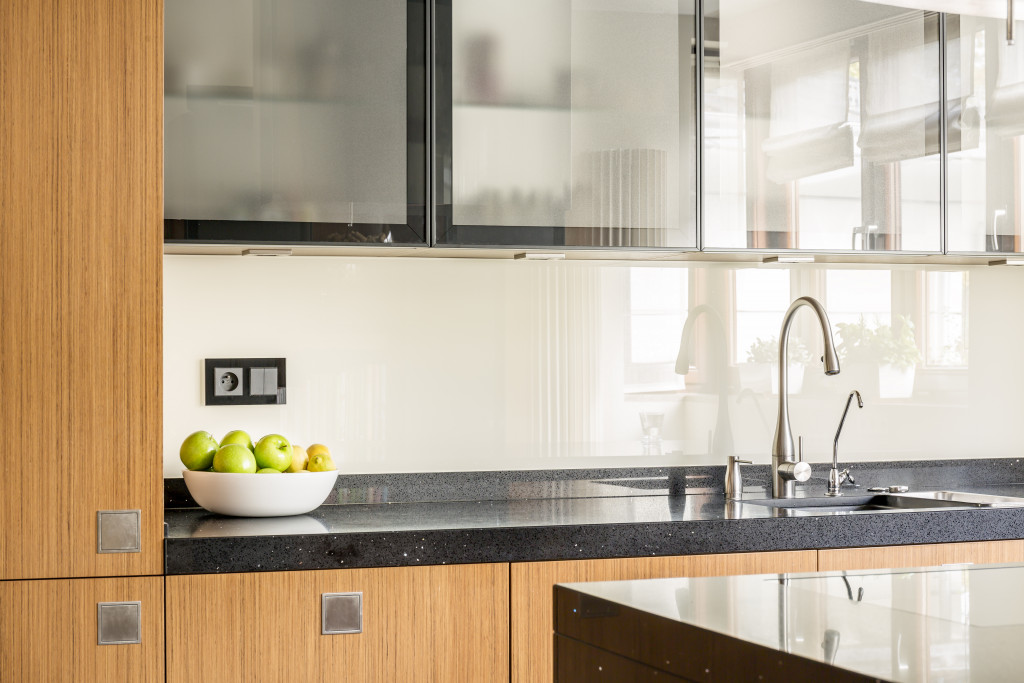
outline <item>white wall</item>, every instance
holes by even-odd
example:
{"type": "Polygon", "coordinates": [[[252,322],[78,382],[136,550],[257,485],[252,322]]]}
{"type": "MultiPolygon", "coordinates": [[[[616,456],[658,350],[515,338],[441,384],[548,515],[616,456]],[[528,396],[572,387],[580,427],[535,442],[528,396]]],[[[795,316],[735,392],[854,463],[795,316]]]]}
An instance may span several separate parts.
{"type": "MultiPolygon", "coordinates": [[[[331,446],[341,469],[350,472],[404,472],[725,463],[722,450],[709,446],[719,421],[718,385],[708,359],[714,335],[698,335],[696,370],[684,379],[671,369],[686,308],[708,303],[727,324],[727,339],[734,339],[735,269],[779,270],[777,266],[693,263],[642,265],[574,261],[540,263],[505,260],[309,257],[268,258],[167,255],[164,260],[164,475],[180,476],[177,448],[187,433],[204,428],[219,437],[231,429],[283,433],[297,443],[323,442],[331,446]],[[232,407],[202,405],[202,361],[218,357],[286,357],[288,378],[288,405],[232,407]],[[654,407],[665,412],[663,453],[643,453],[638,411],[654,407]],[[631,363],[631,353],[652,344],[662,363],[631,363]]],[[[1017,457],[1022,452],[1018,421],[1024,412],[1019,341],[1024,333],[1024,269],[966,267],[967,364],[963,367],[917,367],[914,396],[903,399],[880,398],[875,379],[849,364],[838,377],[824,378],[819,364],[808,365],[803,388],[790,399],[793,433],[803,434],[809,461],[829,460],[835,429],[849,390],[860,388],[867,404],[848,418],[839,454],[845,460],[1017,457]]],[[[768,461],[778,399],[766,385],[740,383],[738,365],[731,363],[725,403],[734,449],[762,464],[768,461]]],[[[925,326],[924,267],[876,268],[890,274],[894,311],[908,311],[920,332],[925,326]]],[[[785,271],[793,284],[785,298],[814,293],[828,307],[825,267],[800,265],[785,271]]],[[[799,312],[793,331],[818,358],[822,343],[809,309],[799,312]]],[[[765,339],[778,334],[781,310],[747,318],[747,327],[765,339]]],[[[933,319],[952,312],[932,302],[933,319]]],[[[732,361],[746,350],[728,349],[732,361]]]]}

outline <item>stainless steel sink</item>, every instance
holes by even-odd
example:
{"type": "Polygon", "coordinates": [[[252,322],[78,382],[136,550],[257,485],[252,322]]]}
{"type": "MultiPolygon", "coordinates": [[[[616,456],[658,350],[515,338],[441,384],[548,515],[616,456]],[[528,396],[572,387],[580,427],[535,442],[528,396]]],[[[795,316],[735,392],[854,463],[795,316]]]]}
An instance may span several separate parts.
{"type": "Polygon", "coordinates": [[[856,512],[879,511],[917,511],[949,509],[1024,507],[1024,498],[949,491],[925,491],[921,492],[880,494],[874,495],[809,498],[744,500],[744,504],[758,505],[777,509],[784,515],[796,515],[847,514],[856,512]]]}

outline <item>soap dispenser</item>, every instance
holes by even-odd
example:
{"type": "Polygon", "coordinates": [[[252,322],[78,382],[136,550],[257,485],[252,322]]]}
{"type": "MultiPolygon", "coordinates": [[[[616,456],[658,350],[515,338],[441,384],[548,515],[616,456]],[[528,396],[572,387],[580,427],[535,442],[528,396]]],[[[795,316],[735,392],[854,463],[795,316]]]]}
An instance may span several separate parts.
{"type": "Polygon", "coordinates": [[[725,480],[725,495],[727,499],[734,500],[740,500],[742,497],[743,484],[740,464],[751,464],[753,461],[740,459],[739,456],[729,456],[725,480]]]}

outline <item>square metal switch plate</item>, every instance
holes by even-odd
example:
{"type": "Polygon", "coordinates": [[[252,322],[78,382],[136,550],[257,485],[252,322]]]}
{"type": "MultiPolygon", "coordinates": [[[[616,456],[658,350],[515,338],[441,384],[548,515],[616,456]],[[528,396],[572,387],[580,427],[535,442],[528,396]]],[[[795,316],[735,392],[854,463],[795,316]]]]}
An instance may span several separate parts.
{"type": "Polygon", "coordinates": [[[362,629],[362,592],[351,592],[349,593],[322,593],[322,635],[360,633],[362,629]]]}
{"type": "Polygon", "coordinates": [[[127,602],[100,602],[97,606],[97,633],[98,645],[129,644],[141,642],[141,601],[129,601],[127,602]]]}
{"type": "Polygon", "coordinates": [[[97,553],[125,553],[140,552],[140,536],[141,510],[105,510],[97,512],[97,553]]]}

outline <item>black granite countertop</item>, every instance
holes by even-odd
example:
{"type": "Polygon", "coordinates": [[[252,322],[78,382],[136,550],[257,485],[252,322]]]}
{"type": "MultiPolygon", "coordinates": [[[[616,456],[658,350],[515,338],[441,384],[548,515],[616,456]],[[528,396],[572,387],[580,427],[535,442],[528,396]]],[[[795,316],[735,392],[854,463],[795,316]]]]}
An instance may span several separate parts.
{"type": "MultiPolygon", "coordinates": [[[[620,471],[610,478],[561,481],[544,497],[508,497],[497,500],[435,500],[385,503],[325,504],[306,515],[263,519],[223,517],[195,507],[166,509],[166,573],[181,574],[628,557],[789,550],[1024,538],[1024,508],[966,509],[787,516],[772,508],[749,503],[728,503],[721,494],[709,492],[722,480],[711,474],[711,487],[686,486],[687,495],[668,495],[670,474],[623,477],[620,471]]],[[[1024,497],[1024,484],[963,483],[963,476],[956,490],[1024,497]]],[[[768,497],[764,485],[754,482],[743,491],[747,500],[768,497]]],[[[918,477],[919,488],[950,488],[948,480],[918,477]]],[[[800,495],[820,496],[821,480],[816,478],[800,495]]],[[[539,488],[520,481],[520,491],[539,496],[539,488]]]]}
{"type": "Polygon", "coordinates": [[[630,666],[656,669],[680,680],[723,681],[889,681],[895,683],[918,681],[1020,681],[1024,670],[1024,652],[1019,646],[1024,629],[1024,565],[1008,564],[799,574],[669,579],[563,584],[555,589],[559,657],[576,668],[557,680],[606,680],[609,667],[601,658],[611,655],[630,666]],[[571,652],[581,646],[588,656],[571,658],[571,652]]]}

